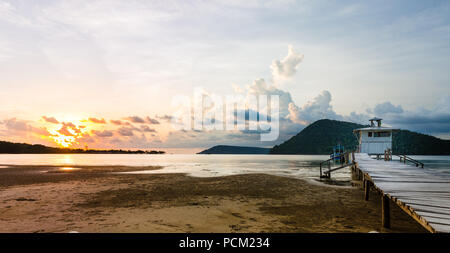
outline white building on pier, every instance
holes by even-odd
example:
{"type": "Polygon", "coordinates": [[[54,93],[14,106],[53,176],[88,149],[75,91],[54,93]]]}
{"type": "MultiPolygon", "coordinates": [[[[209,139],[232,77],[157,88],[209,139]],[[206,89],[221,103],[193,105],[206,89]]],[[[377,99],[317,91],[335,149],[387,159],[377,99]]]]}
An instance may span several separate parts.
{"type": "Polygon", "coordinates": [[[357,135],[358,141],[358,152],[362,153],[366,153],[370,155],[375,155],[384,154],[385,150],[389,149],[392,150],[392,132],[400,130],[395,128],[385,127],[381,126],[381,119],[376,117],[369,120],[371,123],[370,127],[356,129],[352,131],[357,135]]]}

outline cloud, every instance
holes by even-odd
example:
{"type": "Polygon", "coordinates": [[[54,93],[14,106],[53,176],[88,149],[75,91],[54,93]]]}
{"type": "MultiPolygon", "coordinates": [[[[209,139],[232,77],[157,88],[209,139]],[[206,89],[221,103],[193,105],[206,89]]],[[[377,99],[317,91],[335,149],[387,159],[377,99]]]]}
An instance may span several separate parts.
{"type": "Polygon", "coordinates": [[[115,125],[121,125],[124,123],[122,121],[118,120],[110,120],[111,123],[115,125]]]}
{"type": "Polygon", "coordinates": [[[293,102],[289,104],[289,115],[288,117],[291,121],[302,124],[308,124],[320,119],[328,118],[329,119],[342,119],[342,116],[338,115],[333,109],[330,103],[331,103],[332,97],[330,91],[324,90],[317,96],[311,101],[309,101],[301,107],[296,106],[293,102]]]}
{"type": "Polygon", "coordinates": [[[125,119],[133,123],[145,123],[145,120],[143,118],[136,116],[129,116],[131,117],[126,117],[125,119]]]}
{"type": "Polygon", "coordinates": [[[27,25],[31,24],[29,20],[23,16],[18,13],[16,7],[7,2],[3,1],[0,1],[0,20],[3,20],[10,23],[17,25],[27,25]]]}
{"type": "MultiPolygon", "coordinates": [[[[419,128],[424,132],[424,126],[429,126],[431,122],[435,122],[433,128],[428,127],[428,131],[445,131],[449,133],[450,125],[446,125],[450,120],[448,115],[450,104],[450,99],[442,99],[439,103],[439,107],[445,109],[433,108],[432,117],[424,118],[419,118],[419,111],[411,112],[405,111],[401,105],[395,105],[390,102],[384,102],[376,105],[372,108],[367,108],[367,111],[362,113],[353,111],[348,114],[340,114],[335,111],[332,105],[332,95],[330,91],[324,90],[303,105],[297,105],[293,100],[290,92],[281,89],[275,85],[276,79],[271,83],[266,82],[264,79],[260,78],[255,80],[243,89],[235,84],[233,86],[235,93],[243,95],[247,100],[250,95],[278,95],[280,103],[280,126],[279,124],[280,135],[279,139],[273,143],[264,143],[268,145],[275,144],[284,141],[300,131],[307,125],[321,119],[326,119],[343,120],[363,124],[367,124],[369,118],[377,114],[385,118],[387,123],[401,125],[413,120],[423,123],[416,123],[417,128],[411,125],[407,128],[414,130],[419,128]],[[440,110],[440,114],[436,113],[440,110]]],[[[234,132],[224,131],[224,133],[216,131],[210,131],[207,133],[197,133],[193,131],[184,132],[179,130],[176,134],[170,134],[165,145],[174,145],[193,146],[208,143],[213,144],[217,139],[224,140],[228,143],[242,144],[247,142],[251,145],[258,145],[257,132],[247,131],[234,132]],[[240,136],[240,140],[234,140],[235,136],[240,136]]],[[[274,61],[271,66],[273,76],[276,78],[287,78],[291,77],[295,74],[303,56],[294,52],[290,46],[288,55],[282,61],[274,61]]],[[[431,115],[430,111],[424,111],[425,113],[431,115]]]]}
{"type": "Polygon", "coordinates": [[[290,103],[289,106],[288,111],[289,109],[289,114],[287,118],[291,120],[292,122],[300,124],[305,125],[308,123],[307,121],[302,119],[301,116],[301,109],[293,103],[290,103]]]}
{"type": "Polygon", "coordinates": [[[96,141],[95,139],[91,137],[88,133],[84,133],[79,137],[77,138],[77,142],[81,144],[82,145],[88,143],[95,143],[96,141]]]}
{"type": "Polygon", "coordinates": [[[132,125],[131,123],[127,121],[115,120],[110,120],[110,124],[111,122],[112,124],[120,126],[121,125],[131,126],[132,125]]]}
{"type": "MultiPolygon", "coordinates": [[[[243,114],[246,121],[259,121],[261,117],[262,119],[266,119],[269,121],[271,120],[271,116],[266,114],[261,113],[258,111],[252,109],[248,109],[242,110],[243,109],[239,109],[234,111],[233,115],[235,119],[239,114],[243,114]],[[251,114],[255,116],[255,118],[250,118],[251,114]]],[[[212,123],[214,123],[216,120],[217,119],[211,119],[212,123]]],[[[221,121],[218,120],[220,123],[221,121]]]]}
{"type": "Polygon", "coordinates": [[[353,111],[348,115],[343,115],[343,120],[366,125],[367,124],[369,119],[372,118],[370,115],[363,113],[358,113],[353,111]]]}
{"type": "Polygon", "coordinates": [[[280,61],[281,60],[274,60],[271,65],[270,68],[271,68],[273,77],[276,78],[286,79],[291,77],[295,74],[298,67],[301,61],[303,60],[304,56],[301,54],[296,53],[293,48],[292,45],[289,45],[288,50],[288,54],[285,58],[280,61]]]}
{"type": "Polygon", "coordinates": [[[377,115],[384,115],[388,113],[394,113],[398,114],[399,113],[403,113],[403,109],[400,105],[396,106],[389,102],[390,101],[382,103],[376,105],[373,109],[374,114],[377,115]]]}
{"type": "Polygon", "coordinates": [[[216,145],[218,145],[218,139],[220,144],[227,145],[252,146],[257,146],[268,147],[272,145],[272,143],[262,142],[259,141],[260,139],[259,133],[251,132],[245,132],[237,130],[233,131],[221,131],[215,130],[209,131],[197,132],[193,130],[184,131],[176,131],[170,132],[167,138],[160,146],[170,148],[186,148],[209,147],[216,145]]]}
{"type": "Polygon", "coordinates": [[[131,129],[126,127],[122,127],[118,129],[118,133],[122,136],[131,136],[135,135],[133,133],[133,129],[131,129]]]}
{"type": "Polygon", "coordinates": [[[26,121],[20,120],[15,119],[17,118],[12,118],[10,119],[4,120],[3,122],[8,130],[17,131],[26,131],[30,130],[30,126],[28,125],[26,121]]]}
{"type": "Polygon", "coordinates": [[[385,123],[401,128],[428,134],[436,135],[447,134],[450,132],[450,96],[445,96],[438,100],[437,100],[435,105],[429,109],[425,108],[418,108],[414,110],[403,110],[400,104],[396,106],[388,102],[376,105],[373,111],[377,115],[377,108],[382,108],[378,113],[382,115],[385,123]]]}
{"type": "Polygon", "coordinates": [[[155,119],[153,119],[147,116],[146,119],[148,123],[153,124],[160,124],[160,122],[155,119]]]}
{"type": "Polygon", "coordinates": [[[77,133],[81,133],[81,131],[77,126],[70,122],[63,122],[63,126],[67,127],[71,129],[75,132],[77,133]]]}
{"type": "Polygon", "coordinates": [[[439,113],[431,112],[428,114],[423,114],[419,111],[406,111],[405,113],[399,114],[392,115],[392,114],[383,117],[383,122],[390,125],[401,129],[405,129],[418,132],[432,135],[443,136],[450,134],[450,113],[439,113]]]}
{"type": "Polygon", "coordinates": [[[116,144],[120,144],[124,142],[119,138],[114,138],[109,142],[116,144]]]}
{"type": "Polygon", "coordinates": [[[30,130],[32,132],[39,135],[45,136],[49,137],[47,136],[55,136],[49,132],[47,128],[43,127],[31,127],[30,130]]]}
{"type": "Polygon", "coordinates": [[[149,126],[145,125],[141,125],[141,127],[140,131],[145,132],[156,132],[155,130],[150,128],[149,126]]]}
{"type": "Polygon", "coordinates": [[[290,93],[283,90],[279,89],[273,85],[268,85],[264,79],[260,78],[261,79],[254,80],[252,84],[247,86],[246,89],[247,95],[266,95],[268,96],[275,95],[279,96],[279,99],[280,117],[284,117],[289,114],[288,109],[289,104],[293,102],[292,98],[290,93]]]}
{"type": "Polygon", "coordinates": [[[440,99],[436,101],[436,104],[432,110],[436,112],[437,113],[444,113],[442,114],[449,113],[450,111],[450,96],[448,95],[446,95],[440,98],[440,99]]]}
{"type": "Polygon", "coordinates": [[[103,119],[99,119],[91,117],[91,118],[88,119],[90,122],[98,124],[106,124],[106,123],[105,119],[101,118],[103,119]]]}
{"type": "Polygon", "coordinates": [[[42,116],[42,119],[46,122],[50,123],[59,124],[59,121],[54,118],[55,117],[50,117],[42,116]]]}
{"type": "Polygon", "coordinates": [[[244,89],[243,89],[238,85],[234,83],[232,83],[232,85],[234,92],[239,93],[243,93],[245,92],[244,89]]]}
{"type": "Polygon", "coordinates": [[[147,149],[151,147],[153,142],[154,143],[158,141],[158,140],[154,139],[156,140],[147,139],[146,135],[145,134],[141,134],[139,135],[135,135],[130,137],[125,141],[122,140],[121,145],[121,147],[128,148],[134,148],[147,149]]]}
{"type": "Polygon", "coordinates": [[[4,124],[6,128],[6,134],[11,137],[14,137],[15,135],[20,136],[25,136],[28,134],[26,133],[31,133],[43,136],[54,136],[44,127],[35,127],[28,123],[28,121],[16,119],[17,118],[12,118],[0,122],[0,124],[4,124]]]}
{"type": "Polygon", "coordinates": [[[81,135],[81,131],[77,126],[70,122],[62,122],[62,127],[58,130],[56,131],[59,133],[66,136],[72,136],[74,137],[79,135],[80,133],[81,135]]]}
{"type": "Polygon", "coordinates": [[[169,122],[171,121],[173,117],[165,114],[165,115],[160,116],[156,115],[156,118],[162,120],[167,121],[165,122],[169,122]]]}
{"type": "Polygon", "coordinates": [[[62,127],[58,130],[56,131],[62,135],[67,136],[76,136],[76,135],[69,131],[68,128],[69,127],[64,126],[62,127]]]}
{"type": "Polygon", "coordinates": [[[111,131],[105,130],[103,131],[95,130],[90,131],[93,132],[91,133],[99,137],[109,137],[113,136],[113,132],[111,131]]]}
{"type": "Polygon", "coordinates": [[[445,136],[450,132],[450,98],[446,96],[437,101],[435,105],[430,109],[424,108],[418,108],[414,110],[404,110],[401,105],[394,105],[389,101],[377,104],[372,108],[367,108],[365,113],[360,114],[353,112],[348,115],[343,116],[344,120],[363,124],[367,124],[369,118],[376,116],[383,118],[383,123],[397,128],[409,130],[432,135],[445,136]]]}
{"type": "Polygon", "coordinates": [[[152,124],[160,124],[159,120],[153,119],[147,116],[145,119],[138,116],[129,116],[124,119],[127,120],[133,123],[137,123],[141,124],[145,123],[152,124]]]}

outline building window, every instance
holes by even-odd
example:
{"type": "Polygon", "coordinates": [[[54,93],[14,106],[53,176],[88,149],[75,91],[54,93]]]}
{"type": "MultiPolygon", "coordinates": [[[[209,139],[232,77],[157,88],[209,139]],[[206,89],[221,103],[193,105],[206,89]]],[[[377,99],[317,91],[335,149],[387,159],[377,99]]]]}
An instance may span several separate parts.
{"type": "Polygon", "coordinates": [[[374,135],[374,137],[390,137],[390,132],[375,132],[374,135]]]}
{"type": "Polygon", "coordinates": [[[372,132],[368,132],[368,137],[372,137],[372,132]]]}

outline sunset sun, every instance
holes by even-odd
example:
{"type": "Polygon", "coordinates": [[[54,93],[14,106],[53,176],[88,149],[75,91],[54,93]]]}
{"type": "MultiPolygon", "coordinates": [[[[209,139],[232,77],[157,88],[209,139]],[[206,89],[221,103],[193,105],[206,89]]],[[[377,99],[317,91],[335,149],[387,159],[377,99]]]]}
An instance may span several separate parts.
{"type": "Polygon", "coordinates": [[[49,136],[43,136],[49,139],[56,144],[61,147],[67,148],[72,147],[76,144],[79,144],[77,140],[83,136],[89,130],[95,128],[94,124],[91,123],[86,120],[71,119],[70,121],[64,121],[60,122],[56,120],[48,120],[50,118],[42,117],[46,119],[45,124],[45,129],[47,129],[49,136]]]}
{"type": "Polygon", "coordinates": [[[75,138],[71,136],[67,136],[62,135],[58,136],[55,136],[51,137],[55,142],[57,144],[62,147],[67,148],[71,146],[75,142],[75,138]]]}

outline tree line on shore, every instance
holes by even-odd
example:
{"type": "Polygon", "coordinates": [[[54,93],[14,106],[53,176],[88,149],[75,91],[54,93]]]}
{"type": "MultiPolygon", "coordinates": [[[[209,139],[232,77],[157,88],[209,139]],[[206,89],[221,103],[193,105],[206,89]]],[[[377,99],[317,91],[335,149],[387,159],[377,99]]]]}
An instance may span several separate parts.
{"type": "Polygon", "coordinates": [[[146,150],[133,150],[111,149],[107,150],[87,149],[60,148],[53,147],[49,147],[44,145],[38,144],[14,143],[12,142],[0,141],[0,153],[17,154],[72,154],[76,153],[85,154],[164,154],[166,151],[146,150]]]}

